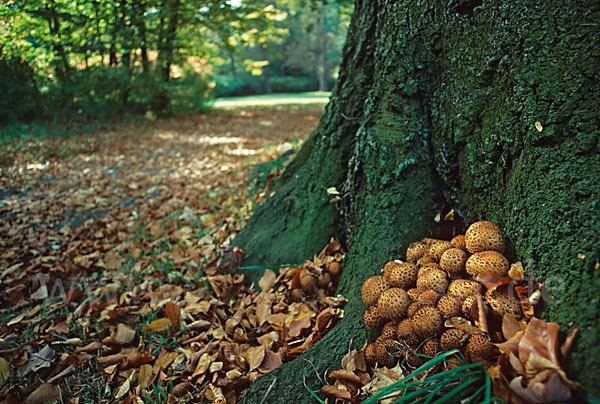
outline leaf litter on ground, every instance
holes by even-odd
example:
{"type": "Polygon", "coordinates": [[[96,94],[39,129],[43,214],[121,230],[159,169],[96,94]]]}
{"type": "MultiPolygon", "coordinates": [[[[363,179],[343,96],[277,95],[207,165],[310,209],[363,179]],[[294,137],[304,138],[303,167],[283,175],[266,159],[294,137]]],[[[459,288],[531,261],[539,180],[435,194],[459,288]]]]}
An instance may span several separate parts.
{"type": "Polygon", "coordinates": [[[248,177],[257,163],[268,163],[300,143],[315,126],[323,107],[279,107],[215,112],[207,115],[160,120],[81,138],[43,138],[43,142],[17,141],[3,145],[0,175],[0,400],[8,402],[119,402],[123,403],[197,401],[236,402],[255,378],[300,355],[326,333],[343,314],[344,297],[332,297],[344,252],[334,240],[311,262],[268,270],[253,290],[247,285],[242,271],[230,271],[242,265],[243,251],[228,245],[247,220],[254,205],[274,190],[282,165],[269,165],[257,193],[248,193],[248,177]]]}

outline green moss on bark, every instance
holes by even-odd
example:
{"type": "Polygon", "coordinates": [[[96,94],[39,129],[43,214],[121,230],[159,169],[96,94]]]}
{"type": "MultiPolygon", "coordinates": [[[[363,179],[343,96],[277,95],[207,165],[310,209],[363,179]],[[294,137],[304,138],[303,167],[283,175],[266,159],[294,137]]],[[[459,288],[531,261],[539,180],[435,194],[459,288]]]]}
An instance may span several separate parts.
{"type": "Polygon", "coordinates": [[[494,220],[503,228],[509,248],[509,258],[523,260],[530,276],[547,281],[549,298],[561,302],[547,305],[546,318],[559,323],[565,332],[577,325],[583,328],[574,353],[570,375],[583,383],[583,390],[592,397],[600,396],[594,377],[600,373],[598,298],[600,271],[594,268],[600,257],[600,155],[598,119],[599,99],[598,3],[591,1],[435,1],[409,2],[357,0],[338,87],[321,123],[285,173],[285,187],[262,207],[236,241],[248,251],[248,262],[262,265],[301,261],[319,251],[332,234],[347,234],[350,248],[338,291],[349,299],[343,321],[301,357],[258,379],[246,396],[245,403],[261,402],[273,379],[277,383],[264,402],[314,402],[301,382],[305,371],[309,387],[320,388],[312,366],[321,374],[328,368],[336,368],[348,346],[359,347],[370,337],[362,325],[363,306],[359,288],[366,277],[376,274],[387,260],[401,257],[408,243],[430,234],[433,216],[442,203],[458,210],[468,223],[480,219],[494,220]],[[341,209],[329,204],[324,190],[331,185],[343,190],[341,209]],[[535,122],[541,122],[543,131],[536,130],[535,122]]]}
{"type": "Polygon", "coordinates": [[[547,281],[549,299],[557,302],[547,305],[546,318],[559,323],[565,332],[579,325],[582,330],[572,360],[572,376],[580,380],[591,395],[600,396],[600,391],[594,381],[600,370],[600,346],[595,342],[600,334],[599,305],[600,272],[593,269],[600,256],[600,166],[598,117],[600,93],[597,74],[600,70],[597,23],[600,12],[597,3],[588,1],[560,2],[513,1],[509,2],[485,2],[470,13],[453,13],[441,30],[440,72],[429,100],[432,118],[433,147],[436,167],[446,186],[446,196],[468,221],[486,218],[497,222],[504,230],[510,249],[510,257],[524,261],[529,276],[547,281]],[[536,130],[535,122],[541,122],[542,131],[536,130]]]}

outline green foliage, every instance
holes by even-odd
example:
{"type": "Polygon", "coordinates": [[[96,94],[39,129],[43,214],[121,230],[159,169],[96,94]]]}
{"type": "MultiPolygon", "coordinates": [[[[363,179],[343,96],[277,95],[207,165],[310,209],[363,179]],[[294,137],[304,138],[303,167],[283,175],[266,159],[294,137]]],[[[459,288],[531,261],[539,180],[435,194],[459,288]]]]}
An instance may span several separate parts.
{"type": "Polygon", "coordinates": [[[295,92],[304,92],[311,91],[315,90],[313,82],[309,77],[283,76],[281,77],[273,77],[271,80],[271,84],[273,92],[280,92],[284,93],[295,92]]]}
{"type": "Polygon", "coordinates": [[[240,74],[236,75],[228,74],[218,74],[213,77],[214,87],[211,92],[214,97],[218,97],[235,96],[256,94],[262,92],[262,82],[261,78],[250,74],[240,74]]]}
{"type": "Polygon", "coordinates": [[[0,80],[0,122],[9,122],[30,119],[35,117],[39,101],[39,92],[35,84],[34,72],[26,63],[18,59],[0,59],[0,77],[9,79],[4,79],[0,80]]]}

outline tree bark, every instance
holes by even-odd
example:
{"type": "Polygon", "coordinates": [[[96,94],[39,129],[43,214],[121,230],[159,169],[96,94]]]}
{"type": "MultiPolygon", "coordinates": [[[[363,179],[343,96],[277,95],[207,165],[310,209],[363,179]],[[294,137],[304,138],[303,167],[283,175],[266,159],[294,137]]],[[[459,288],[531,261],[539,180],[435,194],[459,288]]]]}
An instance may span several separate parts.
{"type": "MultiPolygon", "coordinates": [[[[271,265],[301,262],[320,250],[332,236],[345,239],[349,248],[338,292],[349,298],[343,321],[299,358],[258,379],[245,396],[245,403],[261,402],[274,378],[275,386],[263,402],[313,402],[301,379],[306,373],[308,386],[316,391],[321,386],[314,373],[337,368],[348,347],[359,348],[371,337],[363,325],[360,286],[367,277],[377,274],[386,261],[402,257],[409,242],[437,233],[433,220],[436,212],[453,208],[469,223],[481,219],[493,220],[502,227],[508,246],[508,259],[524,261],[527,275],[546,282],[549,297],[561,304],[547,304],[543,317],[559,323],[565,333],[578,325],[582,330],[572,356],[570,375],[582,383],[582,393],[596,398],[600,394],[595,378],[600,372],[600,347],[596,342],[600,327],[598,315],[600,272],[597,268],[600,257],[600,178],[600,130],[597,118],[600,100],[598,31],[594,21],[600,11],[597,3],[589,0],[539,2],[534,0],[498,1],[452,1],[432,0],[405,3],[386,0],[357,0],[344,52],[340,76],[321,121],[283,174],[281,190],[255,210],[253,217],[234,242],[246,251],[246,265],[271,265]],[[330,203],[326,190],[330,186],[342,191],[342,203],[330,203]]],[[[253,271],[246,276],[255,281],[261,275],[253,271]]]]}

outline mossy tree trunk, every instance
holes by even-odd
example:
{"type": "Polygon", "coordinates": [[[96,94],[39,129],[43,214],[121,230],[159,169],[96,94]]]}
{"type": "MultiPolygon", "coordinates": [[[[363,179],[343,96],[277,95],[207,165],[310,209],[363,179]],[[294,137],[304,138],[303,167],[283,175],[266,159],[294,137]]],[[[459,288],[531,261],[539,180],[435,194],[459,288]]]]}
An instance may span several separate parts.
{"type": "Polygon", "coordinates": [[[363,327],[360,287],[365,278],[377,273],[387,260],[402,257],[408,243],[433,233],[435,212],[454,208],[468,223],[483,218],[500,224],[509,246],[509,258],[522,260],[530,277],[548,280],[549,296],[560,303],[548,304],[544,316],[559,323],[565,332],[578,325],[582,330],[573,355],[571,375],[583,383],[583,390],[594,398],[600,395],[595,379],[600,372],[600,347],[597,343],[600,270],[596,269],[600,254],[600,158],[598,113],[600,109],[598,3],[593,1],[454,1],[430,0],[407,2],[379,0],[357,0],[344,52],[340,78],[322,120],[284,174],[282,189],[259,208],[235,242],[247,251],[246,263],[266,265],[301,262],[320,250],[332,236],[346,239],[349,249],[338,291],[349,299],[342,322],[301,357],[258,379],[246,396],[246,403],[260,403],[274,378],[276,383],[264,402],[313,402],[301,379],[306,372],[308,386],[319,389],[313,365],[321,375],[327,368],[336,369],[348,347],[359,348],[370,337],[363,327]],[[343,192],[342,202],[330,203],[326,190],[332,186],[343,192]]]}

